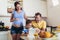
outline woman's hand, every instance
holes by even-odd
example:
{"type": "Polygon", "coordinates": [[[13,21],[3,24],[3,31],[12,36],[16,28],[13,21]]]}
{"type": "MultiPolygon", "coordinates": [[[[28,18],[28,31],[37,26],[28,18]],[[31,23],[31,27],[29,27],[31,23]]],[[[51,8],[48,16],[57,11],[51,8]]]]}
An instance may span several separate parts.
{"type": "Polygon", "coordinates": [[[9,20],[11,21],[9,22],[13,22],[15,19],[16,18],[13,18],[9,20]]]}
{"type": "Polygon", "coordinates": [[[20,25],[15,24],[13,25],[17,28],[21,26],[20,25]]]}
{"type": "Polygon", "coordinates": [[[19,20],[19,18],[15,18],[15,20],[19,20]]]}

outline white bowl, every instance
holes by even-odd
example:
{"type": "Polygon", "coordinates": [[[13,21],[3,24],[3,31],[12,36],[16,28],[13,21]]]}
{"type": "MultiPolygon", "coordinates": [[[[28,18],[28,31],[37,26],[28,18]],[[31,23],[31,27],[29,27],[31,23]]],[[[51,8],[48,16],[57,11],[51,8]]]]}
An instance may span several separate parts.
{"type": "Polygon", "coordinates": [[[42,40],[53,40],[53,38],[42,38],[42,40]]]}

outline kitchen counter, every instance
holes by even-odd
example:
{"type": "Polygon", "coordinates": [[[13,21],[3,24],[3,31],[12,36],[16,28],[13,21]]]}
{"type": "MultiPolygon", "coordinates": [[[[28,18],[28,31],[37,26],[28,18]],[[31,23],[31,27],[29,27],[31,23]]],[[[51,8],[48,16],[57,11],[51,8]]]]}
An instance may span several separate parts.
{"type": "Polygon", "coordinates": [[[10,31],[0,31],[0,40],[11,40],[11,38],[10,31]]]}

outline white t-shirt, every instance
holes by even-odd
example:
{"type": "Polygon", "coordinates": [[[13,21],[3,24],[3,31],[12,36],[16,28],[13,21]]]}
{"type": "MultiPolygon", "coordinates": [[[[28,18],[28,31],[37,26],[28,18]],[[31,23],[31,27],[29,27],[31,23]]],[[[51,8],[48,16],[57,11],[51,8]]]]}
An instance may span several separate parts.
{"type": "Polygon", "coordinates": [[[34,38],[35,29],[31,27],[30,29],[29,27],[29,32],[28,36],[29,40],[33,40],[35,37],[34,38]]]}

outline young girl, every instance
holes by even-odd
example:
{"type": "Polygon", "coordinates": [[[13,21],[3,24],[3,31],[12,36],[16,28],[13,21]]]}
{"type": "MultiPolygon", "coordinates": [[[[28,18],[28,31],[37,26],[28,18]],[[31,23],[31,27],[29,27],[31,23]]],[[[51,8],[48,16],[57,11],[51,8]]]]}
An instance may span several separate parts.
{"type": "Polygon", "coordinates": [[[31,20],[27,20],[26,23],[26,25],[23,31],[22,35],[26,36],[28,39],[26,40],[33,40],[35,38],[34,34],[37,33],[39,33],[41,31],[37,28],[33,28],[32,25],[32,21],[31,20]]]}

